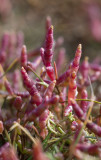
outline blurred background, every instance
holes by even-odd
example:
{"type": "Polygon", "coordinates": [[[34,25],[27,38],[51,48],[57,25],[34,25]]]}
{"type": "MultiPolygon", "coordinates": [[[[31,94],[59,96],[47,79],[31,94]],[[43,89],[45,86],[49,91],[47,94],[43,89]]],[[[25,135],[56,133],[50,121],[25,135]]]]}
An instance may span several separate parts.
{"type": "Polygon", "coordinates": [[[2,37],[3,33],[6,31],[14,32],[15,31],[22,31],[24,34],[24,39],[25,43],[27,46],[28,50],[30,50],[39,47],[42,43],[44,39],[45,35],[45,20],[48,15],[52,18],[52,23],[54,27],[54,39],[55,39],[60,36],[64,36],[64,43],[63,45],[66,49],[67,55],[71,57],[74,55],[76,48],[79,43],[82,43],[83,47],[83,57],[88,56],[89,56],[91,61],[94,57],[98,55],[100,56],[101,54],[101,0],[77,0],[79,1],[73,0],[0,0],[0,37],[2,37]]]}

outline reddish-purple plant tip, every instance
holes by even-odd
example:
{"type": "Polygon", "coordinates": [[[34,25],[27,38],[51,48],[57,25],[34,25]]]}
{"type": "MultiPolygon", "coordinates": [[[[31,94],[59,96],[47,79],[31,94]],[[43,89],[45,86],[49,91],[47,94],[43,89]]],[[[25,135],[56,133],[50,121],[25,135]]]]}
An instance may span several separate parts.
{"type": "Polygon", "coordinates": [[[71,70],[76,72],[76,74],[79,68],[79,64],[82,52],[82,48],[81,44],[79,44],[76,51],[74,59],[72,63],[71,70]]]}
{"type": "Polygon", "coordinates": [[[54,70],[54,69],[51,64],[52,63],[53,53],[53,26],[50,26],[47,33],[46,38],[44,50],[42,47],[40,50],[41,57],[44,65],[45,65],[46,69],[46,71],[50,79],[53,80],[55,79],[54,70]]]}
{"type": "Polygon", "coordinates": [[[27,64],[27,50],[25,45],[23,45],[21,53],[21,66],[26,68],[27,64]]]}
{"type": "Polygon", "coordinates": [[[46,67],[51,66],[52,59],[53,55],[53,26],[51,26],[48,30],[46,38],[45,45],[44,57],[45,65],[46,67]]]}
{"type": "Polygon", "coordinates": [[[27,87],[27,89],[31,88],[32,84],[32,82],[29,77],[25,69],[22,67],[21,69],[21,73],[25,87],[27,87]]]}
{"type": "Polygon", "coordinates": [[[44,65],[45,65],[44,54],[44,48],[41,48],[40,50],[40,54],[44,65]]]}
{"type": "Polygon", "coordinates": [[[46,33],[47,33],[49,28],[51,25],[51,18],[52,17],[48,16],[46,18],[46,33]]]}

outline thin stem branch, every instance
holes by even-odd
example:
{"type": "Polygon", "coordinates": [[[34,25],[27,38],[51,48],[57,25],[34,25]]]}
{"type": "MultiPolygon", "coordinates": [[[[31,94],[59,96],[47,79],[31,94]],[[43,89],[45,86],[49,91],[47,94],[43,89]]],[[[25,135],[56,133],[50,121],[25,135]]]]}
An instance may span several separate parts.
{"type": "Polygon", "coordinates": [[[4,73],[0,78],[0,79],[4,77],[12,68],[18,61],[18,58],[14,59],[13,61],[4,73]]]}
{"type": "Polygon", "coordinates": [[[33,143],[36,143],[36,141],[32,136],[28,130],[22,126],[17,122],[14,122],[14,124],[10,129],[10,131],[16,128],[17,127],[18,127],[30,138],[33,143]]]}

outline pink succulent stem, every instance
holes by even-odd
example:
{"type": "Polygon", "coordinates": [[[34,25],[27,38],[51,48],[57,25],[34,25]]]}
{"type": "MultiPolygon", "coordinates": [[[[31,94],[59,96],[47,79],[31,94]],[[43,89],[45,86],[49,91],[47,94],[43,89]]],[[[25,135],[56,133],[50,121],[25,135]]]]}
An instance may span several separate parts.
{"type": "MultiPolygon", "coordinates": [[[[75,112],[79,119],[83,121],[84,122],[86,115],[85,113],[84,115],[84,113],[77,103],[76,102],[72,100],[72,102],[71,100],[72,106],[75,112]]],[[[101,137],[101,127],[96,124],[92,122],[89,122],[88,120],[86,127],[87,125],[87,128],[93,132],[100,137],[101,137]]]]}
{"type": "MultiPolygon", "coordinates": [[[[90,144],[84,143],[86,144],[78,144],[77,143],[76,148],[83,152],[87,152],[87,153],[91,154],[95,155],[93,154],[98,154],[99,150],[99,148],[98,144],[90,144]]],[[[101,146],[100,145],[100,147],[101,147],[101,146]]]]}
{"type": "Polygon", "coordinates": [[[25,45],[23,45],[21,53],[21,66],[25,68],[27,67],[27,60],[28,62],[27,57],[27,50],[25,45]]]}
{"type": "MultiPolygon", "coordinates": [[[[76,77],[79,67],[79,64],[81,56],[81,44],[79,44],[76,51],[74,59],[70,66],[70,72],[69,81],[68,96],[68,106],[65,108],[64,113],[65,116],[69,114],[69,111],[71,111],[71,105],[72,107],[71,103],[71,99],[74,100],[75,100],[77,92],[77,88],[76,77]],[[70,110],[69,108],[70,106],[70,110]]],[[[81,114],[80,116],[82,117],[82,114],[80,113],[80,110],[77,111],[79,111],[78,114],[81,114]]]]}
{"type": "Polygon", "coordinates": [[[51,66],[51,65],[53,54],[52,47],[53,49],[53,26],[52,26],[50,27],[49,27],[46,38],[45,47],[44,55],[45,65],[46,67],[51,66]]]}
{"type": "Polygon", "coordinates": [[[23,98],[28,98],[30,96],[29,91],[28,93],[27,91],[21,92],[14,90],[14,94],[18,96],[21,96],[23,98]]]}
{"type": "Polygon", "coordinates": [[[46,127],[48,117],[50,112],[47,108],[41,115],[39,118],[39,124],[41,131],[40,135],[44,140],[47,135],[48,133],[47,125],[46,127]]]}
{"type": "Polygon", "coordinates": [[[35,117],[39,117],[47,108],[48,110],[48,102],[49,104],[47,97],[39,106],[24,116],[24,121],[29,120],[29,121],[33,121],[37,118],[35,117]]]}
{"type": "Polygon", "coordinates": [[[94,132],[94,134],[95,134],[100,137],[101,137],[101,127],[96,124],[92,122],[88,122],[86,126],[87,126],[90,131],[94,132]]]}
{"type": "Polygon", "coordinates": [[[53,105],[59,102],[59,96],[53,96],[53,97],[49,99],[47,96],[42,103],[36,108],[27,114],[25,115],[23,120],[25,121],[30,120],[28,121],[33,121],[38,117],[47,109],[50,107],[52,106],[50,105],[53,105]]]}
{"type": "Polygon", "coordinates": [[[46,67],[46,70],[47,74],[52,81],[55,80],[54,69],[52,66],[48,66],[50,67],[46,67]]]}
{"type": "MultiPolygon", "coordinates": [[[[86,101],[81,101],[81,107],[85,114],[86,113],[87,113],[88,106],[88,102],[86,101]]],[[[81,95],[82,100],[83,99],[87,99],[88,97],[88,95],[86,89],[83,89],[81,95]]]]}
{"type": "Polygon", "coordinates": [[[41,104],[42,100],[42,98],[35,85],[34,83],[33,85],[33,83],[29,77],[25,69],[22,67],[21,72],[24,84],[26,88],[30,94],[33,100],[33,104],[34,103],[37,105],[41,104]]]}
{"type": "MultiPolygon", "coordinates": [[[[46,125],[46,122],[50,112],[47,108],[41,115],[39,119],[39,123],[41,131],[41,134],[40,135],[44,138],[47,136],[48,132],[46,125]]],[[[46,97],[51,98],[51,97],[53,93],[54,88],[56,83],[55,79],[54,81],[50,83],[48,88],[46,90],[44,94],[45,99],[46,97]]]]}
{"type": "Polygon", "coordinates": [[[10,95],[13,95],[14,94],[13,89],[10,83],[6,80],[5,80],[4,84],[6,89],[10,95]]]}
{"type": "Polygon", "coordinates": [[[77,87],[76,80],[76,72],[75,71],[71,71],[71,73],[69,81],[68,95],[68,104],[71,104],[71,98],[74,99],[76,98],[77,87]]]}
{"type": "Polygon", "coordinates": [[[44,50],[42,48],[40,51],[43,63],[45,65],[46,69],[46,71],[51,80],[54,80],[55,79],[54,70],[54,69],[51,64],[52,63],[53,51],[53,26],[50,26],[47,33],[46,38],[44,50]]]}
{"type": "Polygon", "coordinates": [[[73,109],[75,112],[77,116],[80,120],[84,121],[84,120],[86,116],[86,113],[85,115],[83,111],[75,101],[71,99],[71,104],[73,108],[73,109]]]}
{"type": "Polygon", "coordinates": [[[82,52],[82,47],[80,43],[77,48],[73,62],[72,61],[71,71],[75,71],[77,74],[78,68],[79,70],[79,65],[82,52]]]}

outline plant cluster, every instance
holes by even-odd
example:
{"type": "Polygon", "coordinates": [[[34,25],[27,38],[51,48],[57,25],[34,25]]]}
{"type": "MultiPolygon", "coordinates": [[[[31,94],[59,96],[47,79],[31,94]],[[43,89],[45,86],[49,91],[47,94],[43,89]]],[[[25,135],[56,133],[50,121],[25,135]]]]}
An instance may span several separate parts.
{"type": "Polygon", "coordinates": [[[5,33],[2,38],[1,42],[0,57],[0,106],[1,104],[0,113],[0,159],[5,160],[43,160],[84,159],[101,159],[101,153],[101,101],[100,93],[101,71],[100,58],[96,58],[91,64],[86,56],[81,64],[80,61],[82,54],[82,46],[80,43],[76,50],[73,60],[68,63],[64,72],[64,64],[66,56],[65,49],[61,47],[63,40],[62,36],[55,41],[53,37],[53,27],[51,24],[51,18],[47,16],[46,23],[46,34],[44,42],[42,46],[28,53],[25,45],[23,45],[24,41],[22,32],[16,33],[5,33]],[[53,55],[55,59],[53,62],[53,55]]]}

